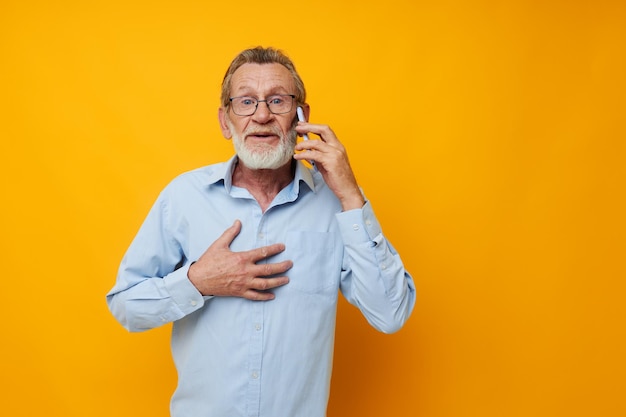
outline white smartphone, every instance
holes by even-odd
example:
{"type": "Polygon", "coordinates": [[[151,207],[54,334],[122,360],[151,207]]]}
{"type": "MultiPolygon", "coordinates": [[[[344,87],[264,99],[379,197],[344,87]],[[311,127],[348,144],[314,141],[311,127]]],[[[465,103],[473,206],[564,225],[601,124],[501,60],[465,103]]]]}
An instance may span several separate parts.
{"type": "MultiPolygon", "coordinates": [[[[302,107],[298,106],[297,109],[297,114],[298,120],[302,122],[306,122],[306,119],[305,119],[302,107]]],[[[307,134],[303,134],[303,139],[305,140],[309,140],[308,136],[307,134]]]]}
{"type": "MultiPolygon", "coordinates": [[[[306,122],[303,111],[302,107],[298,106],[296,110],[297,110],[297,116],[299,121],[306,122]]],[[[309,160],[308,162],[309,162],[314,170],[315,171],[317,171],[317,168],[314,162],[314,161],[309,160]]],[[[310,139],[306,133],[302,135],[304,140],[307,141],[310,139]]]]}

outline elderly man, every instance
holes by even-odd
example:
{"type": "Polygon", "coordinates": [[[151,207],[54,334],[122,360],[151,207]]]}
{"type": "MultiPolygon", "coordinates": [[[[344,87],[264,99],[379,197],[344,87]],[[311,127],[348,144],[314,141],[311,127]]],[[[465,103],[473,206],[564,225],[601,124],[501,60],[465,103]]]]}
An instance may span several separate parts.
{"type": "Polygon", "coordinates": [[[223,80],[219,122],[224,138],[232,139],[237,154],[227,162],[200,168],[177,177],[162,191],[121,262],[116,284],[106,297],[112,313],[129,331],[142,331],[173,322],[172,351],[180,381],[171,401],[172,417],[218,416],[223,417],[254,416],[268,417],[325,416],[329,394],[338,292],[357,307],[373,327],[385,333],[395,332],[407,321],[415,302],[414,284],[395,250],[384,237],[369,202],[363,196],[348,161],[346,151],[329,126],[297,121],[296,108],[300,105],[306,118],[309,112],[304,85],[291,60],[277,49],[259,47],[241,52],[231,64],[223,80]],[[297,142],[297,135],[313,133],[320,139],[297,142]]]}

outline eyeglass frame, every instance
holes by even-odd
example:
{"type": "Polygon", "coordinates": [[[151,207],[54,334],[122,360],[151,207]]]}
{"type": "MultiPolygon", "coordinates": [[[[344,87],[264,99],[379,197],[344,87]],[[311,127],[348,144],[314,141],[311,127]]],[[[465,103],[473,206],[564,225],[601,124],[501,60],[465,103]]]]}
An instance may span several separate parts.
{"type": "Polygon", "coordinates": [[[270,113],[277,115],[289,113],[293,109],[293,105],[295,98],[296,100],[296,95],[292,94],[274,94],[264,100],[260,100],[254,97],[250,96],[241,96],[229,97],[230,106],[232,110],[235,115],[245,117],[254,115],[258,109],[258,105],[262,102],[265,102],[270,113]],[[232,100],[240,98],[248,98],[252,99],[256,101],[255,108],[254,112],[247,114],[243,115],[236,113],[232,104],[232,100]],[[270,99],[274,97],[292,97],[290,109],[284,112],[278,113],[273,112],[268,102],[269,98],[270,99]]]}

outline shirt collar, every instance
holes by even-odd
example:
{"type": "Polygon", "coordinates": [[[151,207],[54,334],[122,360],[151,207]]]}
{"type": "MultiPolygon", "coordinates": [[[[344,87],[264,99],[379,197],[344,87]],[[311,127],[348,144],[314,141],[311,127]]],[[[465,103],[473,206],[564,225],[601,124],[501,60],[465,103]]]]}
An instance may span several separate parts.
{"type": "MultiPolygon", "coordinates": [[[[220,181],[224,181],[224,186],[229,193],[232,187],[232,177],[238,158],[236,154],[227,161],[223,163],[214,165],[208,179],[209,184],[214,184],[220,181]]],[[[296,193],[299,192],[299,186],[300,182],[304,182],[311,191],[315,192],[315,183],[310,169],[309,169],[300,161],[296,161],[296,167],[294,179],[291,186],[295,188],[296,193]]]]}

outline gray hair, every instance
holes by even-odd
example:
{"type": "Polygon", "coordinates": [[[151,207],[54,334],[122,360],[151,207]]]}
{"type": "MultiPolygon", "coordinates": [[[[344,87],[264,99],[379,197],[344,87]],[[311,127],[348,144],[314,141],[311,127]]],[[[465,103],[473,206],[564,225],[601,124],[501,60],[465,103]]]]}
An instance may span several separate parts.
{"type": "Polygon", "coordinates": [[[281,51],[272,47],[264,48],[259,46],[245,50],[239,53],[232,61],[226,73],[222,82],[221,99],[221,104],[226,109],[230,104],[231,79],[236,70],[243,65],[248,63],[261,64],[268,64],[277,63],[282,65],[287,68],[293,77],[296,89],[295,93],[297,104],[304,104],[306,101],[306,91],[302,80],[297,72],[293,63],[289,57],[281,51]]]}

